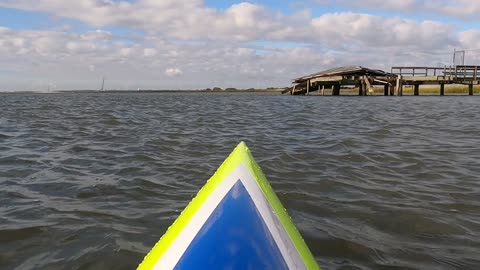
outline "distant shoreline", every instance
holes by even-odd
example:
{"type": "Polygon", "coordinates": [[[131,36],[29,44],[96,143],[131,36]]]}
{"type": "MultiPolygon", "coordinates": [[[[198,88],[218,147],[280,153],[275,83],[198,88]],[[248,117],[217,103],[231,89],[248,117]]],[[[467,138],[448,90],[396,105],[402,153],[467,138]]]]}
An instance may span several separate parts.
{"type": "MultiPolygon", "coordinates": [[[[10,91],[0,90],[0,94],[57,94],[80,93],[95,93],[99,94],[120,93],[260,93],[279,94],[288,89],[286,86],[285,88],[247,89],[242,89],[228,88],[224,90],[214,89],[188,90],[113,90],[61,90],[45,91],[47,90],[39,91],[10,91]]],[[[463,94],[468,93],[467,85],[445,85],[445,94],[463,94]]],[[[439,93],[439,86],[433,85],[426,85],[420,88],[420,93],[429,95],[439,93]]],[[[358,94],[358,88],[346,88],[341,90],[342,93],[349,94],[358,94]]],[[[404,94],[412,94],[414,89],[410,86],[406,86],[404,90],[404,94]]],[[[376,87],[373,91],[377,94],[383,94],[383,88],[376,87]]],[[[480,86],[474,86],[474,94],[480,94],[480,86]]],[[[330,89],[326,89],[325,94],[330,96],[330,89]]],[[[312,91],[312,95],[318,94],[318,91],[312,91]]]]}
{"type": "Polygon", "coordinates": [[[5,94],[16,94],[20,93],[29,94],[51,94],[74,93],[280,93],[286,88],[270,88],[268,89],[234,89],[218,90],[205,90],[207,89],[199,90],[102,90],[66,90],[44,91],[0,91],[0,93],[5,94]]]}

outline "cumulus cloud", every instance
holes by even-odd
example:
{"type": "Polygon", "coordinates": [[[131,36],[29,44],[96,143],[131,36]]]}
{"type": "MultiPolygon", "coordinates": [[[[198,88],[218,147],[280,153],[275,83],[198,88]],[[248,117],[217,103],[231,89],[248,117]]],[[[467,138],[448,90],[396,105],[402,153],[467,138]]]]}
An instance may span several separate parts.
{"type": "MultiPolygon", "coordinates": [[[[395,42],[375,45],[375,40],[363,39],[364,27],[361,23],[355,33],[346,34],[330,33],[331,43],[321,41],[307,45],[295,44],[291,47],[275,47],[276,43],[263,45],[213,42],[214,43],[179,43],[148,35],[142,40],[134,39],[124,43],[124,36],[109,35],[87,40],[83,36],[88,33],[70,33],[59,31],[23,31],[3,29],[0,38],[0,69],[27,79],[33,74],[40,78],[47,78],[58,85],[58,89],[97,89],[102,76],[108,77],[108,84],[117,89],[140,88],[147,89],[166,89],[174,87],[196,89],[216,86],[225,87],[280,86],[289,85],[291,79],[298,76],[334,66],[353,64],[360,64],[377,68],[389,69],[391,64],[410,64],[411,62],[425,64],[449,63],[450,55],[433,55],[425,53],[407,54],[404,43],[396,46],[395,42]],[[375,46],[347,46],[343,49],[337,49],[335,38],[340,38],[342,43],[373,44],[375,46]],[[175,77],[183,74],[183,68],[188,68],[189,80],[175,81],[175,77]],[[178,83],[172,86],[167,79],[158,77],[159,72],[178,83]],[[70,44],[85,44],[79,47],[70,44]]],[[[479,33],[472,31],[459,34],[459,41],[467,43],[476,39],[479,33]]],[[[421,51],[423,46],[431,46],[421,44],[413,51],[421,51]]],[[[318,30],[323,27],[312,23],[318,30]]]]}
{"type": "Polygon", "coordinates": [[[436,1],[429,1],[426,3],[426,7],[430,8],[446,15],[453,17],[464,19],[469,19],[478,20],[480,11],[480,1],[470,0],[438,0],[436,1]]]}
{"type": "Polygon", "coordinates": [[[334,4],[353,7],[367,8],[371,9],[382,10],[409,11],[413,11],[417,8],[424,6],[424,0],[401,0],[403,1],[395,0],[364,0],[360,1],[356,0],[316,0],[321,4],[334,4]]]}
{"type": "Polygon", "coordinates": [[[138,0],[133,2],[104,0],[85,0],[73,1],[51,0],[0,0],[0,6],[25,10],[45,12],[56,16],[79,20],[96,27],[119,26],[141,28],[151,33],[158,33],[159,31],[172,37],[188,39],[206,38],[216,40],[228,40],[232,39],[242,41],[251,40],[264,35],[280,25],[279,20],[271,17],[264,7],[246,2],[235,4],[224,11],[204,7],[202,0],[185,0],[181,1],[171,0],[156,1],[152,0],[138,0]]]}
{"type": "Polygon", "coordinates": [[[396,17],[390,18],[379,16],[348,12],[343,13],[336,13],[323,15],[311,21],[312,28],[318,41],[327,43],[337,47],[345,47],[361,45],[364,46],[387,47],[403,46],[410,47],[416,47],[417,50],[429,50],[439,48],[444,48],[445,44],[452,44],[452,39],[451,35],[454,31],[453,27],[442,23],[431,21],[427,21],[419,22],[396,17]]]}
{"type": "Polygon", "coordinates": [[[156,55],[157,54],[157,50],[154,48],[145,48],[144,51],[144,56],[148,57],[152,57],[156,55]]]}
{"type": "Polygon", "coordinates": [[[317,0],[317,3],[323,5],[341,5],[347,7],[358,8],[372,10],[384,10],[396,12],[423,13],[422,14],[426,15],[433,12],[454,18],[458,18],[468,20],[474,20],[478,19],[478,14],[480,11],[480,2],[473,0],[392,0],[364,0],[360,1],[356,0],[317,0]]]}
{"type": "MultiPolygon", "coordinates": [[[[314,17],[305,9],[291,15],[275,12],[262,5],[246,2],[234,4],[222,10],[205,7],[203,0],[163,1],[149,0],[126,1],[94,0],[64,1],[60,0],[0,0],[0,6],[47,13],[59,17],[79,20],[91,26],[93,30],[81,33],[67,30],[14,30],[0,26],[0,69],[19,77],[27,77],[31,74],[57,81],[60,88],[98,88],[98,80],[104,75],[109,78],[109,84],[117,88],[134,88],[163,89],[172,87],[169,82],[179,82],[174,77],[183,74],[182,69],[188,70],[189,80],[180,82],[174,87],[187,88],[223,87],[280,86],[288,85],[293,77],[331,67],[352,64],[359,64],[388,70],[391,65],[427,65],[450,64],[452,48],[479,47],[480,33],[477,29],[460,31],[452,24],[437,21],[404,19],[400,16],[383,16],[354,12],[327,13],[314,17]],[[118,35],[101,29],[108,26],[127,27],[143,34],[118,35]],[[78,87],[79,81],[86,84],[78,87]]],[[[366,7],[407,11],[420,7],[432,10],[442,10],[438,1],[418,0],[395,1],[391,0],[366,0],[361,3],[366,7]]],[[[469,13],[443,10],[452,16],[470,17],[469,13]]],[[[355,6],[360,1],[338,0],[342,5],[355,6]]],[[[478,4],[474,3],[469,5],[474,11],[478,4]]],[[[444,2],[445,6],[449,6],[451,2],[444,2]]],[[[464,0],[453,0],[459,3],[464,0]]]]}
{"type": "Polygon", "coordinates": [[[167,69],[166,69],[164,73],[165,73],[166,76],[173,77],[181,75],[184,72],[178,68],[169,68],[167,69]]]}
{"type": "Polygon", "coordinates": [[[472,29],[474,30],[469,30],[461,32],[460,31],[459,37],[459,41],[463,48],[480,48],[480,29],[472,29]]]}
{"type": "MultiPolygon", "coordinates": [[[[96,27],[119,26],[142,29],[153,35],[161,35],[171,38],[187,40],[228,41],[246,42],[260,39],[273,41],[330,42],[334,39],[342,40],[346,38],[367,39],[376,43],[398,42],[405,44],[407,39],[413,37],[429,39],[434,36],[436,40],[447,37],[452,27],[441,23],[428,21],[420,22],[409,20],[348,12],[323,15],[314,19],[301,15],[308,20],[298,20],[298,15],[289,16],[275,13],[260,5],[244,2],[232,5],[223,11],[205,7],[202,0],[186,0],[182,1],[168,0],[157,1],[149,0],[139,0],[130,2],[122,1],[98,0],[65,1],[57,0],[0,0],[0,6],[29,10],[46,12],[61,17],[78,19],[96,27]],[[359,33],[363,36],[354,36],[359,33]]],[[[469,14],[479,14],[480,5],[468,0],[453,0],[457,3],[440,5],[438,1],[422,0],[366,0],[361,2],[352,0],[339,0],[334,3],[350,6],[359,6],[380,9],[402,10],[406,11],[427,7],[453,15],[459,13],[467,6],[469,14]]],[[[83,39],[100,37],[109,38],[109,32],[94,31],[83,39]]],[[[80,44],[72,44],[72,49],[89,50],[80,44]]],[[[153,50],[145,50],[144,56],[152,56],[153,50]]]]}

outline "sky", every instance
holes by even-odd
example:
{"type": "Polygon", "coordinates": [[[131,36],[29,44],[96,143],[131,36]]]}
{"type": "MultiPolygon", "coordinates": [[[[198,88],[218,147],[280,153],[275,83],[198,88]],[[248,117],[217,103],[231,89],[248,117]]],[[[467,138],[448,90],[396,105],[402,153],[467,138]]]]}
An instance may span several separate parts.
{"type": "Polygon", "coordinates": [[[249,1],[217,0],[0,0],[0,90],[48,90],[100,89],[104,77],[106,89],[200,89],[218,87],[250,88],[290,86],[293,78],[330,68],[347,65],[359,65],[388,71],[393,66],[419,65],[424,66],[437,66],[452,65],[453,50],[466,50],[465,64],[480,64],[480,0],[323,0],[285,1],[265,0],[249,1]]]}

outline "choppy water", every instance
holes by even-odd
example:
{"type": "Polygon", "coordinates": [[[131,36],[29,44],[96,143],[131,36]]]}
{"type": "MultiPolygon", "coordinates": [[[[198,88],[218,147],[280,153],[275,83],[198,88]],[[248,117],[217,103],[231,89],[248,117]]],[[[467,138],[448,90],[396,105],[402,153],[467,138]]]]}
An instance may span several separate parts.
{"type": "Polygon", "coordinates": [[[296,97],[266,94],[185,94],[173,93],[75,94],[46,95],[24,94],[2,94],[0,100],[0,269],[134,269],[144,256],[237,143],[243,139],[247,143],[320,264],[327,269],[480,269],[480,97],[296,97]]]}

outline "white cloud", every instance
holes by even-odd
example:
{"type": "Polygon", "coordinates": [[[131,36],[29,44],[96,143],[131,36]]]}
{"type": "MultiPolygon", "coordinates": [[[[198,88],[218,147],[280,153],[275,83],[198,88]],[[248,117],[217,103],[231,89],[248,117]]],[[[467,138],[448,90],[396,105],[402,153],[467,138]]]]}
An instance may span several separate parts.
{"type": "MultiPolygon", "coordinates": [[[[79,20],[93,26],[94,30],[78,33],[68,30],[16,30],[0,27],[0,69],[19,77],[44,77],[58,82],[59,88],[98,88],[98,79],[105,75],[110,86],[118,88],[138,87],[152,89],[172,88],[171,82],[175,81],[178,88],[201,88],[217,86],[227,87],[276,86],[287,86],[293,77],[331,67],[352,64],[388,69],[391,65],[414,64],[425,65],[450,64],[452,48],[479,47],[480,33],[477,29],[460,31],[452,24],[426,20],[420,21],[403,18],[399,16],[382,16],[351,12],[327,13],[313,18],[308,10],[301,10],[291,15],[280,14],[260,5],[246,2],[235,4],[223,10],[207,8],[202,0],[175,1],[171,0],[139,0],[135,1],[85,0],[73,1],[51,0],[0,0],[0,6],[45,12],[56,16],[79,20]],[[103,26],[126,27],[146,34],[118,35],[102,30],[103,26]],[[189,80],[176,80],[172,78],[183,74],[180,68],[188,70],[189,80]],[[162,72],[170,78],[158,78],[162,72]]],[[[418,0],[390,1],[367,0],[362,2],[365,7],[406,11],[419,7],[432,9],[442,9],[438,2],[418,0]]],[[[344,5],[358,5],[359,1],[341,0],[344,5]]],[[[471,16],[457,12],[455,16],[471,16]]],[[[472,4],[470,9],[475,10],[477,4],[472,4]]]]}
{"type": "Polygon", "coordinates": [[[356,0],[332,0],[328,1],[323,1],[319,3],[324,4],[338,4],[346,6],[365,8],[373,9],[403,11],[410,11],[414,10],[420,6],[424,6],[423,5],[424,0],[400,0],[402,1],[396,0],[364,0],[360,1],[356,0]]]}
{"type": "Polygon", "coordinates": [[[479,20],[480,8],[480,1],[476,0],[437,0],[435,1],[429,1],[426,3],[426,7],[430,8],[437,11],[449,16],[458,18],[465,19],[479,20]]]}
{"type": "Polygon", "coordinates": [[[88,52],[96,49],[96,45],[93,43],[87,42],[69,41],[66,43],[66,47],[69,52],[75,53],[88,52]]]}
{"type": "Polygon", "coordinates": [[[452,43],[451,35],[454,31],[453,27],[442,23],[431,21],[426,21],[420,22],[398,18],[390,18],[379,16],[349,12],[341,13],[326,14],[312,20],[311,24],[313,28],[315,38],[320,42],[329,44],[333,47],[344,48],[361,45],[363,46],[390,47],[402,46],[407,47],[413,47],[417,50],[429,50],[439,48],[444,48],[444,46],[452,43]]]}
{"type": "Polygon", "coordinates": [[[124,57],[126,57],[130,56],[134,53],[134,49],[129,47],[124,47],[126,48],[120,48],[119,50],[119,54],[124,57]]]}
{"type": "Polygon", "coordinates": [[[145,48],[144,51],[144,56],[149,57],[155,56],[157,54],[157,50],[154,48],[145,48]]]}
{"type": "Polygon", "coordinates": [[[113,37],[112,33],[103,30],[97,29],[98,30],[90,31],[89,31],[81,35],[81,39],[86,40],[96,40],[100,39],[105,40],[110,39],[113,37]]]}
{"type": "MultiPolygon", "coordinates": [[[[447,31],[451,31],[451,27],[442,23],[423,22],[348,12],[332,14],[325,14],[311,21],[309,12],[304,10],[290,16],[282,15],[271,11],[261,5],[245,2],[234,4],[223,11],[205,7],[202,0],[164,0],[160,1],[150,0],[125,1],[95,0],[65,1],[59,0],[0,0],[0,6],[29,10],[46,12],[56,16],[77,19],[96,27],[113,26],[121,26],[142,29],[153,35],[161,35],[166,37],[185,40],[232,41],[243,42],[261,39],[285,41],[319,41],[325,33],[337,32],[336,36],[352,36],[351,29],[355,33],[360,33],[369,39],[385,43],[389,41],[384,36],[393,36],[398,41],[403,42],[410,36],[421,37],[429,35],[428,30],[433,30],[434,35],[448,35],[447,31]],[[394,27],[394,32],[389,34],[389,28],[394,27]],[[434,27],[445,27],[445,31],[434,27]],[[377,34],[378,29],[382,35],[377,34]]],[[[480,2],[467,0],[442,1],[422,0],[367,0],[363,1],[349,0],[331,0],[330,3],[354,7],[403,11],[414,11],[428,8],[454,16],[468,16],[468,14],[478,14],[480,9],[480,2]],[[468,7],[464,13],[460,14],[464,7],[468,7]]],[[[85,40],[100,38],[105,39],[111,37],[110,33],[97,30],[84,35],[85,40]]],[[[144,52],[144,56],[151,56],[148,52],[144,52]]]]}
{"type": "Polygon", "coordinates": [[[436,13],[450,17],[468,20],[478,20],[478,15],[480,11],[480,1],[476,0],[364,0],[360,1],[356,0],[317,0],[316,2],[321,5],[341,5],[347,7],[365,10],[385,10],[403,13],[420,13],[424,15],[434,14],[436,13]]]}
{"type": "Polygon", "coordinates": [[[166,76],[173,77],[178,76],[182,74],[183,74],[182,70],[181,70],[178,68],[169,68],[164,71],[166,72],[164,72],[166,76]]]}
{"type": "Polygon", "coordinates": [[[184,0],[180,1],[170,0],[155,1],[151,0],[140,0],[131,2],[104,0],[85,0],[73,1],[51,0],[0,0],[0,6],[25,10],[45,12],[60,17],[79,20],[96,27],[117,26],[140,28],[151,33],[161,33],[172,37],[184,39],[192,39],[205,38],[215,40],[236,40],[243,41],[252,40],[278,28],[282,25],[279,19],[271,15],[262,6],[246,2],[235,4],[223,11],[204,7],[202,0],[184,0]]]}
{"type": "Polygon", "coordinates": [[[460,31],[459,37],[459,41],[463,48],[480,48],[480,29],[475,29],[473,30],[469,30],[461,32],[460,31]]]}

